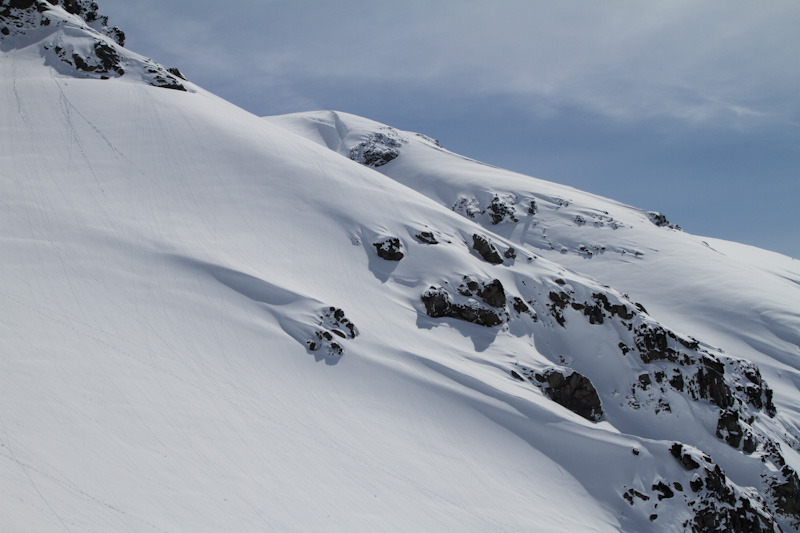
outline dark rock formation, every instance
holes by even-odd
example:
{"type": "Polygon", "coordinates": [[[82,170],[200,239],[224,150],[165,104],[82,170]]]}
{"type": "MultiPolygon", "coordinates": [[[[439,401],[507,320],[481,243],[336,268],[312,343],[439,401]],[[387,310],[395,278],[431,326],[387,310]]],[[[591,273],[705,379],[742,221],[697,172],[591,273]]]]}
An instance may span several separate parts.
{"type": "MultiPolygon", "coordinates": [[[[118,45],[124,46],[125,38],[125,34],[119,27],[108,27],[108,17],[98,13],[98,4],[92,0],[46,0],[50,5],[59,5],[66,11],[71,14],[79,16],[91,26],[107,36],[112,38],[118,45]]],[[[29,4],[25,9],[37,4],[38,11],[43,11],[44,2],[24,1],[16,0],[16,4],[29,4]]]]}
{"type": "Polygon", "coordinates": [[[58,58],[63,62],[84,73],[91,74],[107,79],[110,75],[121,76],[125,72],[121,65],[122,59],[119,53],[110,45],[103,41],[98,40],[93,43],[92,53],[85,55],[81,55],[77,53],[71,48],[65,49],[60,46],[54,46],[53,51],[58,58]]]}
{"type": "Polygon", "coordinates": [[[36,0],[5,0],[0,4],[3,8],[18,9],[22,10],[31,8],[36,3],[36,0]]]}
{"type": "Polygon", "coordinates": [[[566,322],[563,311],[571,301],[571,297],[565,292],[555,292],[551,291],[548,296],[551,302],[548,307],[551,314],[560,325],[564,328],[566,322]]]}
{"type": "Polygon", "coordinates": [[[583,312],[584,316],[588,317],[590,324],[604,324],[604,315],[602,309],[599,305],[582,304],[575,302],[571,303],[572,308],[583,312]]]}
{"type": "Polygon", "coordinates": [[[346,340],[355,338],[358,334],[356,327],[345,315],[344,310],[331,306],[322,311],[318,318],[318,326],[321,328],[314,332],[314,337],[306,342],[307,346],[310,351],[316,351],[324,349],[328,355],[336,357],[343,355],[343,348],[340,340],[335,338],[346,340]]]}
{"type": "MultiPolygon", "coordinates": [[[[720,467],[712,462],[710,457],[697,451],[691,452],[689,448],[679,443],[674,443],[669,451],[685,469],[693,473],[688,485],[696,496],[687,503],[693,514],[692,519],[685,523],[683,527],[694,532],[739,532],[746,533],[755,532],[762,533],[779,531],[779,527],[772,516],[764,509],[762,502],[732,487],[728,482],[725,474],[720,467]]],[[[661,493],[659,498],[675,496],[666,484],[653,484],[653,489],[661,493]]],[[[679,485],[676,481],[673,486],[677,488],[679,485]]]]}
{"type": "Polygon", "coordinates": [[[494,244],[487,237],[477,234],[473,234],[473,248],[483,259],[492,264],[502,264],[503,260],[494,244]]]}
{"type": "Polygon", "coordinates": [[[377,251],[377,255],[383,259],[391,261],[399,261],[404,257],[403,248],[400,239],[396,237],[388,237],[372,244],[374,245],[377,251]]]}
{"type": "Polygon", "coordinates": [[[793,519],[793,525],[800,528],[800,480],[796,472],[788,465],[784,465],[781,471],[782,482],[776,480],[771,483],[769,491],[774,500],[775,505],[778,511],[782,514],[793,519]]]}
{"type": "Polygon", "coordinates": [[[651,500],[649,496],[631,488],[626,491],[623,495],[623,497],[632,507],[634,504],[634,497],[644,502],[651,500]]]}
{"type": "Polygon", "coordinates": [[[759,368],[753,364],[743,361],[738,364],[741,370],[741,375],[746,379],[736,384],[735,389],[745,395],[748,403],[759,409],[763,409],[771,417],[776,416],[776,409],[772,400],[773,392],[762,379],[759,368]]]}
{"type": "Polygon", "coordinates": [[[518,222],[518,218],[516,217],[514,203],[512,198],[501,199],[498,195],[495,195],[486,210],[489,215],[491,223],[495,225],[505,222],[518,222]]]}
{"type": "Polygon", "coordinates": [[[493,307],[500,308],[504,307],[506,303],[506,295],[502,284],[499,280],[495,279],[486,284],[482,283],[478,283],[477,295],[487,304],[493,307]]]}
{"type": "Polygon", "coordinates": [[[175,90],[182,91],[187,91],[186,87],[178,81],[178,78],[160,65],[154,64],[146,71],[153,76],[150,82],[149,82],[151,86],[175,90]]]}
{"type": "Polygon", "coordinates": [[[370,133],[367,139],[350,149],[349,158],[366,166],[376,168],[385,165],[399,156],[399,149],[405,141],[394,128],[385,127],[382,131],[370,133]]]}
{"type": "Polygon", "coordinates": [[[659,212],[655,211],[651,211],[647,213],[647,215],[650,221],[657,226],[662,227],[666,227],[671,229],[680,230],[681,228],[675,224],[671,224],[663,214],[659,212]]]}
{"type": "MultiPolygon", "coordinates": [[[[686,470],[693,470],[697,469],[701,466],[688,451],[684,446],[679,443],[674,443],[670,449],[672,456],[679,461],[686,470]]],[[[706,455],[703,459],[711,460],[706,455]]]]}
{"type": "Polygon", "coordinates": [[[664,360],[677,362],[678,358],[677,352],[668,345],[666,330],[659,326],[649,326],[644,324],[636,330],[635,343],[643,362],[648,363],[659,360],[664,360]]]}
{"type": "Polygon", "coordinates": [[[166,69],[169,73],[185,81],[189,81],[187,79],[179,69],[175,67],[170,67],[166,69]]]}
{"type": "MultiPolygon", "coordinates": [[[[483,286],[477,284],[474,293],[485,302],[492,302],[493,308],[485,307],[474,300],[470,300],[465,303],[456,303],[450,293],[444,288],[431,287],[420,297],[425,306],[427,315],[433,318],[454,318],[487,327],[497,326],[505,322],[508,314],[504,311],[505,301],[505,296],[502,286],[499,281],[495,280],[491,284],[483,286]]],[[[471,290],[467,287],[468,294],[472,294],[471,290]]]]}
{"type": "Polygon", "coordinates": [[[477,215],[481,213],[480,207],[478,202],[475,198],[459,197],[452,207],[453,211],[469,219],[474,219],[477,215]]]}
{"type": "Polygon", "coordinates": [[[416,239],[425,244],[435,245],[438,244],[438,240],[437,240],[432,232],[426,232],[421,232],[415,235],[416,239]]]}
{"type": "Polygon", "coordinates": [[[94,47],[95,53],[98,58],[99,59],[103,69],[107,72],[113,70],[120,74],[125,73],[120,66],[121,59],[117,51],[107,44],[103,42],[97,42],[94,47]]]}
{"type": "Polygon", "coordinates": [[[536,374],[535,379],[543,384],[543,390],[552,400],[588,420],[593,421],[599,421],[603,416],[602,406],[595,388],[589,379],[575,371],[566,376],[557,370],[551,370],[543,374],[536,374]]]}
{"type": "Polygon", "coordinates": [[[634,312],[625,305],[621,303],[617,304],[612,304],[609,300],[607,295],[602,293],[593,293],[592,297],[598,305],[601,305],[604,310],[612,317],[617,316],[624,320],[631,320],[635,316],[634,312]]]}
{"type": "Polygon", "coordinates": [[[516,313],[521,314],[528,314],[534,321],[537,321],[537,316],[535,312],[519,297],[512,297],[512,307],[516,313]]]}
{"type": "Polygon", "coordinates": [[[668,499],[674,497],[674,493],[672,489],[666,484],[662,480],[657,483],[652,485],[652,490],[659,492],[658,499],[660,501],[664,499],[668,499]]]}
{"type": "MultiPolygon", "coordinates": [[[[605,293],[593,293],[592,300],[581,303],[577,302],[570,302],[571,308],[575,310],[580,311],[586,316],[591,324],[603,324],[607,318],[613,318],[618,316],[624,320],[630,320],[635,317],[635,312],[623,303],[613,304],[605,293]]],[[[565,304],[560,308],[562,309],[566,306],[564,298],[566,296],[563,292],[558,304],[565,304]]],[[[563,280],[555,280],[556,283],[563,284],[563,280]]],[[[551,295],[551,301],[555,301],[551,295]]]]}
{"type": "Polygon", "coordinates": [[[738,448],[741,442],[744,433],[740,423],[739,412],[731,409],[724,409],[721,413],[717,423],[716,436],[722,439],[732,447],[738,448]]]}
{"type": "Polygon", "coordinates": [[[723,376],[724,369],[723,365],[706,357],[702,358],[703,366],[698,371],[696,375],[696,380],[698,387],[698,391],[701,398],[709,400],[716,405],[724,409],[733,406],[733,395],[730,389],[726,383],[723,376]]]}
{"type": "Polygon", "coordinates": [[[47,60],[59,62],[73,69],[78,76],[104,80],[124,75],[126,68],[143,69],[143,79],[153,86],[185,91],[186,87],[178,80],[184,78],[176,68],[173,72],[150,60],[143,60],[125,55],[122,49],[125,38],[124,33],[118,27],[108,27],[108,17],[99,14],[97,3],[91,0],[5,0],[0,3],[0,34],[13,36],[23,34],[31,29],[49,25],[54,21],[60,28],[64,23],[50,13],[54,6],[60,6],[69,13],[83,19],[88,27],[83,29],[83,35],[78,37],[84,42],[53,40],[41,45],[43,52],[49,52],[47,60]],[[2,22],[11,22],[9,26],[2,25],[2,22]]]}

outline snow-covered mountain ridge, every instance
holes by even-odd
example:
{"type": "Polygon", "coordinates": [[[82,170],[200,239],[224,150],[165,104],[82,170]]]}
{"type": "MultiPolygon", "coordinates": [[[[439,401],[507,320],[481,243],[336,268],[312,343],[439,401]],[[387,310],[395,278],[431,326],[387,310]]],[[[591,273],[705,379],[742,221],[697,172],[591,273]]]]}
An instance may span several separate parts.
{"type": "Polygon", "coordinates": [[[166,68],[151,60],[133,53],[123,48],[125,35],[118,27],[108,27],[108,18],[98,13],[98,4],[91,0],[10,0],[2,3],[0,34],[4,50],[17,48],[39,53],[44,59],[44,63],[63,75],[101,79],[124,76],[127,72],[126,79],[138,79],[151,85],[184,91],[188,90],[185,78],[177,68],[166,68]]]}
{"type": "Polygon", "coordinates": [[[448,152],[434,140],[342,113],[320,112],[260,119],[182,80],[185,91],[164,89],[147,62],[71,11],[45,2],[4,1],[1,25],[14,28],[0,40],[0,160],[2,164],[2,336],[0,426],[0,508],[11,531],[423,530],[790,531],[800,516],[798,437],[799,269],[792,258],[679,232],[657,215],[562,186],[498,169],[448,152]],[[97,42],[113,50],[123,73],[75,68],[103,64],[97,42]]]}

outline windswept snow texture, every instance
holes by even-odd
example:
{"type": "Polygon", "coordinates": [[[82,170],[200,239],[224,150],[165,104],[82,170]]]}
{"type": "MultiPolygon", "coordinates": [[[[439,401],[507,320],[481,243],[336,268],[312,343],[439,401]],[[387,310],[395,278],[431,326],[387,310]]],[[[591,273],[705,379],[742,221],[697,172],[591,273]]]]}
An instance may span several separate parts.
{"type": "Polygon", "coordinates": [[[800,275],[797,260],[735,244],[696,237],[653,223],[647,211],[488,166],[448,152],[431,139],[331,111],[262,120],[180,79],[185,92],[154,83],[161,71],[61,7],[4,0],[9,14],[44,14],[52,20],[0,40],[0,435],[0,516],[7,531],[677,531],[746,524],[753,531],[791,530],[799,517],[798,494],[800,275]],[[98,75],[55,62],[54,44],[101,60],[95,41],[116,52],[123,75],[98,75]],[[494,247],[500,260],[490,262],[474,248],[477,234],[494,247]],[[499,318],[489,324],[470,320],[489,313],[499,318]]]}

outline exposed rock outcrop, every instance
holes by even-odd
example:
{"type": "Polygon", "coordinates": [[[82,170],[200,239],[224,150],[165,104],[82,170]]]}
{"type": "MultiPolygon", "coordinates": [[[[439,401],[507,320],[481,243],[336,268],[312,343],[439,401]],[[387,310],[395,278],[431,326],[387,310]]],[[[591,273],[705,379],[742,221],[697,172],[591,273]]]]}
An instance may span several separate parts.
{"type": "Polygon", "coordinates": [[[424,244],[435,245],[439,243],[435,236],[432,232],[428,231],[424,231],[415,235],[415,238],[424,244]]]}
{"type": "Polygon", "coordinates": [[[377,255],[383,259],[390,261],[400,261],[404,256],[402,243],[398,237],[387,237],[372,244],[377,250],[377,255]]]}
{"type": "Polygon", "coordinates": [[[141,75],[141,79],[153,86],[184,91],[188,90],[180,80],[186,80],[178,69],[168,69],[150,60],[143,59],[124,50],[124,34],[118,27],[108,27],[108,17],[99,14],[97,3],[91,0],[3,0],[0,4],[0,38],[12,37],[25,34],[33,30],[47,28],[47,32],[41,32],[41,50],[47,64],[64,74],[85,78],[106,79],[119,77],[133,71],[141,75]],[[71,39],[64,39],[61,31],[69,22],[56,6],[63,8],[67,13],[81,18],[84,23],[78,33],[70,34],[71,39]]]}
{"type": "Polygon", "coordinates": [[[498,250],[488,237],[477,234],[473,234],[473,249],[486,261],[493,264],[503,264],[503,259],[498,250]]]}
{"type": "MultiPolygon", "coordinates": [[[[689,476],[689,486],[693,494],[691,499],[687,499],[687,504],[693,515],[692,519],[683,524],[684,528],[699,532],[737,532],[744,533],[781,531],[763,500],[758,497],[744,492],[728,481],[726,475],[718,465],[713,463],[709,456],[692,447],[675,442],[670,449],[671,455],[680,463],[689,476]]],[[[664,494],[662,484],[652,487],[664,494]]]]}
{"type": "Polygon", "coordinates": [[[566,373],[553,369],[543,374],[534,374],[535,380],[541,384],[543,390],[553,401],[590,421],[600,421],[604,415],[600,399],[594,386],[588,378],[574,371],[566,373]]]}
{"type": "Polygon", "coordinates": [[[349,154],[349,158],[361,164],[375,168],[385,165],[396,158],[400,155],[399,148],[408,141],[400,135],[400,133],[389,127],[384,127],[379,131],[370,133],[364,141],[351,148],[349,154]]]}
{"type": "Polygon", "coordinates": [[[25,30],[39,26],[48,26],[52,23],[50,18],[41,14],[45,13],[53,6],[60,6],[69,13],[80,17],[93,29],[111,38],[117,45],[124,46],[125,34],[119,27],[108,27],[108,17],[98,13],[98,4],[92,0],[3,0],[0,4],[0,24],[7,22],[0,30],[0,34],[8,35],[21,33],[25,30]]]}
{"type": "Polygon", "coordinates": [[[655,225],[660,227],[664,227],[677,230],[681,230],[680,226],[676,224],[672,224],[667,220],[666,216],[659,212],[655,211],[651,211],[646,213],[650,221],[655,225]]]}
{"type": "Polygon", "coordinates": [[[480,205],[476,198],[459,197],[452,207],[453,211],[469,219],[473,219],[481,213],[480,205]]]}
{"type": "Polygon", "coordinates": [[[500,281],[495,279],[490,282],[483,282],[467,275],[457,289],[457,294],[464,299],[458,303],[452,294],[442,287],[430,287],[421,297],[426,309],[427,315],[433,318],[454,318],[488,327],[500,325],[508,319],[508,314],[505,308],[506,302],[506,294],[500,281]]]}
{"type": "Polygon", "coordinates": [[[343,355],[344,350],[341,341],[355,338],[358,334],[357,328],[345,315],[344,310],[331,306],[322,311],[318,317],[318,328],[314,333],[314,337],[306,342],[309,350],[313,352],[323,350],[327,355],[335,357],[343,355]]]}
{"type": "Polygon", "coordinates": [[[509,195],[504,195],[502,196],[495,194],[486,210],[490,218],[491,224],[496,225],[505,222],[519,222],[516,213],[515,204],[513,196],[509,195]]]}

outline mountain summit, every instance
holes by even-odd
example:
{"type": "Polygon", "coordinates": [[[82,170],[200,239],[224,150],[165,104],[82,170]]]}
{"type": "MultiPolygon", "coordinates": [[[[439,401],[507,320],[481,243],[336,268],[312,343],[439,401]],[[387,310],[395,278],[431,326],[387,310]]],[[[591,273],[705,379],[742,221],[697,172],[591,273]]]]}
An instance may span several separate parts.
{"type": "Polygon", "coordinates": [[[327,111],[259,118],[184,80],[181,74],[123,48],[123,34],[98,13],[96,3],[5,0],[0,4],[0,228],[0,336],[0,510],[10,531],[244,531],[285,530],[404,531],[790,531],[800,527],[800,309],[800,265],[794,259],[747,246],[688,234],[662,214],[487,165],[448,151],[436,140],[342,112],[327,111]]]}
{"type": "Polygon", "coordinates": [[[44,63],[60,74],[67,76],[106,79],[127,75],[125,79],[138,79],[155,86],[186,91],[185,79],[178,69],[167,68],[123,48],[125,35],[118,27],[108,27],[108,17],[99,14],[97,2],[89,0],[3,0],[0,4],[0,45],[5,52],[16,48],[36,50],[44,59],[44,63]]]}

